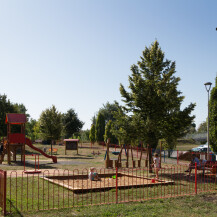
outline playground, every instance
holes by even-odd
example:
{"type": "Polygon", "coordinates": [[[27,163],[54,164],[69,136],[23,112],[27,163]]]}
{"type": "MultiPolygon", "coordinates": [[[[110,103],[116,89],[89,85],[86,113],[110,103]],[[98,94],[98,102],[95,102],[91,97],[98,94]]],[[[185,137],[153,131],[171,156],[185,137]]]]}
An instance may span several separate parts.
{"type": "MultiPolygon", "coordinates": [[[[25,126],[26,120],[24,115],[13,115],[7,114],[6,121],[8,132],[7,138],[2,139],[3,151],[1,155],[0,186],[0,192],[2,200],[0,203],[1,207],[6,206],[5,211],[12,213],[16,210],[24,211],[33,210],[41,210],[89,205],[119,203],[134,201],[141,201],[153,199],[173,197],[196,194],[203,192],[215,191],[216,187],[216,168],[215,164],[205,166],[203,170],[194,168],[190,177],[185,171],[188,169],[189,160],[182,157],[187,154],[183,150],[190,149],[195,145],[183,146],[180,151],[176,150],[176,154],[174,158],[169,158],[165,154],[165,152],[160,145],[157,150],[151,151],[146,147],[132,147],[128,144],[119,146],[114,144],[110,144],[109,140],[103,144],[96,144],[84,143],[76,139],[68,139],[54,145],[53,146],[41,144],[34,144],[30,139],[25,136],[25,126]],[[158,152],[161,164],[161,168],[159,172],[159,179],[155,179],[155,172],[151,170],[148,164],[149,155],[158,152]],[[90,167],[94,167],[99,177],[98,181],[91,181],[88,177],[90,167]],[[20,125],[20,133],[13,134],[11,130],[14,124],[20,125]]],[[[198,158],[202,157],[198,154],[198,158]]]]}

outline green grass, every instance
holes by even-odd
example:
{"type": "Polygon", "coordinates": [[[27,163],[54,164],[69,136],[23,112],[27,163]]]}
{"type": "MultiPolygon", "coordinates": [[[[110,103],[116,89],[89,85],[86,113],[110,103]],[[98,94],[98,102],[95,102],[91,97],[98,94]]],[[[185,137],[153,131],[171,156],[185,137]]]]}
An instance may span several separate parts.
{"type": "Polygon", "coordinates": [[[167,217],[171,216],[182,217],[187,216],[196,217],[200,217],[204,216],[209,217],[215,217],[217,212],[217,193],[210,193],[208,194],[200,194],[196,196],[188,196],[176,198],[154,200],[142,202],[137,202],[121,204],[113,204],[109,205],[93,206],[74,208],[54,210],[45,211],[23,212],[21,213],[17,212],[8,216],[20,216],[49,217],[82,216],[133,216],[140,217],[138,216],[167,217]]]}
{"type": "MultiPolygon", "coordinates": [[[[27,213],[29,211],[45,210],[50,209],[60,209],[68,207],[82,207],[78,209],[83,209],[82,206],[86,206],[100,204],[116,203],[116,190],[112,189],[108,191],[92,192],[81,194],[76,194],[69,190],[58,185],[48,182],[37,175],[34,176],[30,175],[28,177],[8,178],[7,183],[8,188],[7,193],[7,204],[8,210],[14,214],[21,212],[27,213]]],[[[175,185],[161,185],[150,187],[144,187],[140,188],[136,187],[130,188],[126,187],[125,189],[118,190],[118,202],[131,201],[141,201],[166,197],[173,197],[178,195],[181,196],[185,194],[195,194],[194,176],[190,179],[185,176],[178,166],[177,169],[172,171],[168,170],[165,171],[161,170],[160,177],[164,180],[175,180],[175,185]]],[[[206,185],[204,185],[202,176],[198,175],[198,192],[212,190],[217,190],[214,180],[206,180],[206,185]]],[[[133,171],[134,174],[148,176],[150,178],[154,176],[154,174],[139,173],[139,171],[133,171]]]]}
{"type": "MultiPolygon", "coordinates": [[[[168,199],[161,199],[137,203],[116,204],[84,207],[81,205],[88,205],[100,203],[100,201],[107,203],[115,203],[115,189],[105,192],[89,193],[85,194],[83,199],[81,195],[77,195],[70,191],[57,185],[49,184],[36,176],[33,178],[29,177],[27,183],[27,178],[22,179],[18,178],[17,180],[12,178],[11,183],[8,177],[8,189],[11,189],[12,194],[10,195],[8,190],[7,201],[9,207],[11,204],[12,216],[71,216],[75,215],[80,216],[145,216],[172,216],[215,216],[216,209],[216,194],[204,194],[205,196],[188,197],[168,199]],[[213,196],[215,202],[215,207],[208,199],[213,196]],[[39,209],[56,209],[47,211],[36,211],[39,209]],[[79,206],[79,208],[73,208],[65,209],[62,207],[72,207],[79,206]],[[202,202],[203,197],[206,205],[204,206],[202,202]],[[50,197],[46,196],[48,191],[50,192],[50,197]],[[21,181],[23,187],[21,189],[21,181]],[[39,185],[39,192],[37,190],[39,185]]],[[[59,164],[53,164],[52,160],[40,155],[40,161],[46,163],[40,163],[40,169],[67,169],[71,170],[78,169],[81,171],[93,166],[97,168],[104,168],[105,164],[104,158],[105,150],[96,144],[93,146],[102,149],[94,149],[95,152],[100,152],[100,155],[93,155],[89,144],[83,144],[86,148],[79,148],[79,153],[77,156],[76,151],[67,151],[67,155],[65,155],[65,146],[54,146],[58,151],[57,156],[59,164]],[[70,162],[65,164],[59,162],[70,162]]],[[[153,188],[140,188],[124,189],[119,191],[118,201],[124,201],[124,198],[129,196],[129,201],[138,200],[144,200],[152,198],[157,198],[161,197],[161,187],[155,187],[153,188]]],[[[177,194],[182,195],[190,191],[194,193],[194,183],[189,184],[187,180],[180,180],[181,176],[177,171],[177,175],[168,178],[174,179],[176,183],[174,186],[167,186],[162,188],[168,196],[177,194]]],[[[5,170],[24,170],[22,163],[13,163],[9,166],[5,161],[2,168],[5,170]]],[[[199,145],[190,143],[178,143],[177,150],[187,150],[199,145]]],[[[34,158],[29,156],[27,161],[31,160],[33,164],[27,164],[26,169],[34,169],[34,158]]],[[[26,150],[27,154],[38,153],[26,146],[26,150]]],[[[198,192],[204,189],[204,185],[198,184],[198,192]]],[[[43,149],[44,145],[37,143],[36,147],[43,149]]],[[[213,189],[217,189],[213,183],[208,186],[213,189]]],[[[110,158],[118,158],[110,154],[110,158]]],[[[127,158],[123,156],[123,163],[127,158]]],[[[144,162],[141,163],[143,167],[144,162]]],[[[46,147],[50,147],[48,144],[46,147]]],[[[19,162],[19,154],[18,159],[19,162]]]]}

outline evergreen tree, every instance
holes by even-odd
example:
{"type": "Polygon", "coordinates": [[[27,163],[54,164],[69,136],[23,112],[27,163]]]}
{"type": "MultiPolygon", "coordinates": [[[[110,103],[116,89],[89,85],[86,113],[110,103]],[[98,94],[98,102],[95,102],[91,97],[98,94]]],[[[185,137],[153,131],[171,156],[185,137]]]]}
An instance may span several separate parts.
{"type": "Polygon", "coordinates": [[[94,115],[92,119],[91,118],[92,124],[96,125],[96,116],[94,115]]]}
{"type": "Polygon", "coordinates": [[[71,135],[78,133],[80,131],[84,124],[78,117],[79,116],[75,113],[74,109],[70,109],[64,114],[63,115],[63,120],[65,135],[66,138],[69,138],[73,136],[71,135]]]}
{"type": "Polygon", "coordinates": [[[97,142],[101,142],[104,141],[105,127],[105,121],[104,117],[100,112],[97,117],[95,129],[95,138],[97,142]]]}
{"type": "Polygon", "coordinates": [[[96,140],[95,137],[95,126],[93,123],[90,130],[89,138],[91,143],[94,144],[96,140]]]}
{"type": "MultiPolygon", "coordinates": [[[[139,115],[142,121],[142,133],[145,141],[149,146],[151,148],[156,148],[158,144],[158,140],[161,138],[165,138],[169,142],[174,140],[186,130],[194,119],[194,116],[190,117],[189,115],[196,105],[191,104],[181,112],[180,107],[184,98],[181,94],[181,92],[177,90],[178,83],[181,79],[179,77],[175,77],[175,63],[165,59],[164,54],[159,46],[159,44],[156,40],[149,48],[146,47],[141,57],[141,61],[138,61],[138,64],[131,67],[132,74],[129,78],[129,93],[121,83],[120,92],[123,98],[123,102],[125,102],[125,110],[134,115],[139,115]],[[184,118],[184,124],[182,124],[182,118],[184,118]]],[[[150,158],[148,163],[152,163],[150,158]]]]}
{"type": "Polygon", "coordinates": [[[217,149],[217,78],[216,76],[215,87],[212,88],[211,93],[209,105],[210,105],[209,123],[209,128],[210,144],[214,152],[215,151],[216,153],[217,149]]]}

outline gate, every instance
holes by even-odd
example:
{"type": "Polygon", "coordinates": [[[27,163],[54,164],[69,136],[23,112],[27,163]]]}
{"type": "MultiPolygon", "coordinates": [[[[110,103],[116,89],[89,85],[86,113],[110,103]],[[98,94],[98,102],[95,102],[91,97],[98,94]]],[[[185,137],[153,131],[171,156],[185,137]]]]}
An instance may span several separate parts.
{"type": "Polygon", "coordinates": [[[0,170],[0,207],[2,211],[3,215],[6,215],[6,184],[7,176],[6,178],[7,174],[6,171],[0,170]]]}

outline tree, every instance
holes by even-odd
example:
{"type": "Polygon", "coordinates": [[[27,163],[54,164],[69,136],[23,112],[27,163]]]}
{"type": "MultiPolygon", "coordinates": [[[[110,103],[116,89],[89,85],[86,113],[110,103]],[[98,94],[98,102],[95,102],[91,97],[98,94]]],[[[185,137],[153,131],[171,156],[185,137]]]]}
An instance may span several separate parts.
{"type": "Polygon", "coordinates": [[[89,138],[91,143],[94,144],[96,140],[95,137],[95,126],[93,123],[90,130],[89,138]]]}
{"type": "MultiPolygon", "coordinates": [[[[173,110],[169,112],[167,117],[165,119],[164,126],[163,124],[164,129],[162,131],[162,136],[166,141],[166,146],[163,147],[165,147],[169,150],[171,150],[175,148],[177,143],[177,138],[178,138],[182,137],[189,132],[192,127],[193,124],[192,123],[195,117],[196,116],[190,116],[191,113],[195,106],[194,104],[189,105],[188,107],[183,110],[180,109],[181,105],[181,101],[179,104],[178,102],[176,108],[173,108],[173,110]]],[[[169,153],[169,158],[170,156],[170,151],[169,153]]]]}
{"type": "Polygon", "coordinates": [[[9,99],[6,98],[8,97],[4,94],[5,95],[0,95],[0,136],[6,136],[7,134],[7,125],[5,123],[6,113],[17,113],[17,108],[13,105],[15,104],[11,103],[9,99]]]}
{"type": "Polygon", "coordinates": [[[61,137],[63,129],[62,119],[62,115],[61,113],[57,111],[56,107],[53,104],[52,107],[47,109],[41,113],[39,121],[40,123],[40,131],[43,139],[47,140],[51,140],[51,147],[52,149],[52,144],[55,140],[59,140],[61,137]]]}
{"type": "Polygon", "coordinates": [[[36,139],[34,131],[35,126],[37,123],[37,121],[31,118],[26,124],[26,134],[30,139],[31,137],[32,142],[33,141],[36,139]]]}
{"type": "Polygon", "coordinates": [[[99,109],[99,112],[97,113],[101,113],[104,117],[105,118],[105,122],[106,124],[109,120],[114,121],[114,119],[115,121],[114,112],[118,111],[119,106],[117,102],[115,100],[114,103],[110,103],[108,102],[105,104],[103,104],[103,107],[99,109]]]}
{"type": "Polygon", "coordinates": [[[110,120],[109,120],[106,125],[105,128],[105,132],[104,139],[105,143],[109,137],[110,138],[110,142],[113,144],[117,143],[117,139],[116,138],[112,132],[112,128],[113,122],[110,120]]]}
{"type": "Polygon", "coordinates": [[[63,114],[63,120],[65,135],[66,138],[68,138],[72,137],[72,135],[79,132],[83,126],[85,124],[80,120],[79,120],[78,116],[73,109],[69,109],[66,114],[63,114]]]}
{"type": "MultiPolygon", "coordinates": [[[[149,48],[146,47],[141,58],[137,65],[132,65],[131,70],[132,74],[129,78],[129,92],[125,89],[123,85],[120,86],[120,92],[124,102],[126,111],[134,115],[139,115],[142,121],[142,132],[144,140],[149,146],[150,148],[154,149],[157,147],[159,138],[165,138],[169,143],[169,138],[174,139],[186,129],[195,116],[190,117],[189,114],[194,108],[196,104],[191,104],[181,112],[180,109],[180,105],[184,98],[181,94],[181,92],[177,90],[178,83],[181,79],[179,77],[175,77],[175,63],[165,59],[164,54],[159,46],[159,44],[156,40],[149,48]],[[179,123],[182,117],[186,118],[185,124],[179,123]],[[178,132],[174,137],[173,134],[168,134],[171,130],[174,132],[178,132]],[[173,126],[174,122],[177,125],[173,126]]],[[[151,152],[150,154],[149,162],[151,165],[151,152]]]]}
{"type": "Polygon", "coordinates": [[[96,116],[94,115],[91,120],[93,122],[91,123],[95,125],[96,123],[96,116]]]}
{"type": "Polygon", "coordinates": [[[104,116],[100,113],[98,113],[97,120],[96,119],[95,134],[95,138],[97,142],[101,142],[104,141],[105,127],[105,121],[104,116]]]}
{"type": "Polygon", "coordinates": [[[211,93],[209,104],[210,109],[209,122],[209,128],[210,144],[214,152],[215,151],[216,153],[217,149],[217,76],[215,82],[215,87],[212,88],[211,93]]]}
{"type": "Polygon", "coordinates": [[[197,132],[200,133],[206,133],[207,131],[207,122],[205,121],[201,123],[198,128],[197,132]]]}
{"type": "Polygon", "coordinates": [[[39,121],[36,121],[36,122],[33,127],[33,137],[36,139],[34,140],[41,138],[40,129],[40,125],[39,121]]]}
{"type": "MultiPolygon", "coordinates": [[[[81,130],[80,132],[81,136],[81,140],[84,141],[89,142],[87,141],[91,141],[89,140],[90,130],[88,129],[86,130],[81,130]]],[[[94,135],[95,135],[95,134],[94,133],[94,135]]]]}

